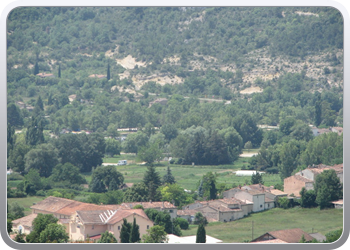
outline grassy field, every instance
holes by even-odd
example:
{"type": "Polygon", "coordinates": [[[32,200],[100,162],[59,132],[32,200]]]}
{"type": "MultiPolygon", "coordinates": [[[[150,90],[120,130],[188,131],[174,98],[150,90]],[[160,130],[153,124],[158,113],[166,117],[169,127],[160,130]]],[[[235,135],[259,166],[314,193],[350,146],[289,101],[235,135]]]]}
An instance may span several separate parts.
{"type": "MultiPolygon", "coordinates": [[[[213,166],[189,165],[179,165],[173,164],[169,165],[176,182],[184,188],[184,189],[193,190],[197,189],[197,184],[200,180],[202,176],[208,172],[214,172],[217,176],[217,183],[225,183],[227,187],[231,187],[235,185],[250,183],[251,177],[239,177],[231,172],[241,169],[244,166],[248,166],[248,162],[249,158],[244,158],[240,157],[234,164],[213,166]]],[[[116,169],[123,174],[125,183],[138,183],[142,182],[144,174],[147,170],[147,166],[132,163],[124,166],[116,166],[116,169]]],[[[264,183],[267,187],[282,182],[279,175],[267,174],[263,176],[264,183]]],[[[126,154],[111,158],[104,158],[103,163],[116,163],[120,160],[125,159],[134,162],[135,160],[135,156],[126,154]]],[[[160,162],[159,164],[155,164],[156,170],[159,174],[161,178],[165,175],[168,162],[160,162]]],[[[88,182],[91,180],[91,172],[85,175],[88,182]]]]}
{"type": "MultiPolygon", "coordinates": [[[[343,209],[335,209],[319,210],[318,208],[306,209],[295,207],[295,208],[284,210],[285,209],[276,208],[266,211],[252,214],[242,219],[235,221],[225,223],[221,222],[216,222],[210,223],[205,227],[207,235],[223,240],[224,243],[240,243],[252,240],[252,224],[254,225],[253,238],[256,238],[265,233],[271,231],[296,228],[299,228],[308,233],[318,232],[324,235],[329,232],[343,227],[343,209]]],[[[197,225],[191,225],[189,230],[183,230],[183,236],[196,235],[197,229],[197,225]]]]}
{"type": "Polygon", "coordinates": [[[8,204],[10,205],[15,202],[16,202],[23,207],[24,207],[25,210],[24,211],[25,215],[27,215],[31,213],[30,207],[34,204],[32,203],[36,203],[44,199],[46,197],[33,196],[29,196],[25,198],[8,198],[8,204]]]}

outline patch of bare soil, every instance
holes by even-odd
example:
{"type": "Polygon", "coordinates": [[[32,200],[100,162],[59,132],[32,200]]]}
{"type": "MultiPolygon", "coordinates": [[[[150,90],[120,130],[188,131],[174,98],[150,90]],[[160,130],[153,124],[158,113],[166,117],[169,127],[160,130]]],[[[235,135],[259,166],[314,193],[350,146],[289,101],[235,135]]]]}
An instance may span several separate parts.
{"type": "Polygon", "coordinates": [[[250,87],[248,88],[247,88],[243,90],[240,91],[241,94],[248,94],[257,93],[264,92],[262,91],[264,90],[259,87],[250,87]]]}
{"type": "Polygon", "coordinates": [[[159,75],[155,74],[150,76],[145,76],[137,75],[132,78],[133,84],[135,85],[135,89],[138,90],[143,86],[146,82],[153,81],[163,86],[163,85],[168,84],[178,84],[183,82],[183,78],[179,77],[175,75],[173,76],[167,74],[159,75]]]}
{"type": "Polygon", "coordinates": [[[128,56],[122,59],[116,59],[117,63],[121,65],[123,67],[127,69],[135,69],[133,68],[137,65],[140,67],[145,67],[146,65],[146,63],[144,62],[137,62],[135,58],[134,58],[130,55],[128,55],[128,56]]]}

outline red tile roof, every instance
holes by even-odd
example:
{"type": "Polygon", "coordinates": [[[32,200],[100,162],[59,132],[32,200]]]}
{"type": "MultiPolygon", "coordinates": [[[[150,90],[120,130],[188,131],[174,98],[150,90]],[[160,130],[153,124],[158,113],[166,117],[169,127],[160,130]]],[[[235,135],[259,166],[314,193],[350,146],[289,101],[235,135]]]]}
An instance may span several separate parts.
{"type": "Polygon", "coordinates": [[[33,220],[37,217],[37,214],[31,214],[29,215],[12,221],[13,225],[15,225],[15,226],[20,224],[25,227],[31,227],[32,225],[33,220]]]}
{"type": "Polygon", "coordinates": [[[277,239],[279,239],[289,243],[299,243],[302,237],[303,234],[304,236],[306,241],[312,241],[313,239],[313,237],[299,228],[294,228],[296,229],[292,229],[273,231],[267,233],[277,239]]]}
{"type": "Polygon", "coordinates": [[[121,205],[123,209],[128,209],[132,208],[137,205],[142,205],[144,209],[152,208],[156,209],[165,208],[169,209],[176,208],[176,206],[175,206],[169,202],[165,201],[163,202],[136,202],[122,203],[121,205]]]}

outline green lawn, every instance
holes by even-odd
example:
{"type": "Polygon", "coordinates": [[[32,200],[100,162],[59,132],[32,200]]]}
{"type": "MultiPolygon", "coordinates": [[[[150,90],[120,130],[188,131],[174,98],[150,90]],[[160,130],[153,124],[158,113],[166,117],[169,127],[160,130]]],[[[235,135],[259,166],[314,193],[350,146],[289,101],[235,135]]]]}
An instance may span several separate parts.
{"type": "MultiPolygon", "coordinates": [[[[225,165],[210,166],[194,165],[196,166],[188,165],[179,165],[173,164],[169,165],[176,182],[184,188],[184,189],[193,190],[197,189],[197,184],[200,180],[202,176],[208,172],[212,172],[217,174],[217,183],[224,183],[230,189],[233,185],[238,186],[239,184],[243,185],[250,182],[251,178],[249,177],[239,177],[232,173],[234,171],[239,170],[244,166],[248,166],[248,162],[249,158],[240,158],[233,163],[235,164],[225,165]]],[[[116,169],[123,174],[125,183],[141,183],[148,166],[131,163],[131,164],[120,166],[116,166],[116,169]]],[[[263,176],[264,185],[269,186],[282,182],[279,175],[267,174],[263,176]]],[[[116,163],[120,160],[125,159],[133,161],[135,160],[135,156],[126,154],[111,158],[104,158],[103,163],[116,163]]],[[[155,164],[156,170],[159,174],[161,178],[165,175],[168,163],[166,162],[160,162],[159,164],[155,164]]],[[[84,175],[89,183],[91,180],[91,173],[85,173],[84,175]]]]}
{"type": "Polygon", "coordinates": [[[16,202],[24,208],[25,215],[27,215],[31,213],[31,209],[29,208],[34,204],[32,203],[36,203],[44,199],[46,197],[32,196],[27,196],[29,197],[21,198],[8,198],[7,200],[9,205],[10,205],[15,202],[16,202]]]}
{"type": "MultiPolygon", "coordinates": [[[[235,221],[225,223],[221,222],[216,222],[210,223],[205,227],[207,235],[223,240],[224,243],[242,243],[245,241],[252,239],[252,220],[254,224],[254,230],[253,239],[267,232],[271,231],[296,228],[299,228],[308,233],[318,232],[324,235],[329,232],[343,227],[343,209],[333,209],[319,210],[318,208],[306,209],[296,207],[291,209],[285,209],[276,208],[266,211],[252,214],[242,219],[235,221]]],[[[182,230],[183,236],[196,235],[197,229],[197,225],[191,225],[189,230],[182,230]]]]}

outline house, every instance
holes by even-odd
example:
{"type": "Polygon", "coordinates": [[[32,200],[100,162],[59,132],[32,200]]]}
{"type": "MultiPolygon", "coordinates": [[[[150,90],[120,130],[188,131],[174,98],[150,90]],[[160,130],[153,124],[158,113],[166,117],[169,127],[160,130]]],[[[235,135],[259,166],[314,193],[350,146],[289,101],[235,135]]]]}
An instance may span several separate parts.
{"type": "Polygon", "coordinates": [[[178,211],[178,216],[186,219],[190,221],[193,221],[196,213],[200,212],[209,221],[217,221],[226,222],[236,220],[244,217],[251,213],[253,205],[251,202],[245,202],[234,198],[228,199],[224,198],[224,199],[213,200],[207,201],[197,201],[194,203],[187,205],[181,210],[178,211]]]}
{"type": "Polygon", "coordinates": [[[294,229],[281,230],[268,232],[251,241],[253,243],[299,243],[303,236],[304,236],[306,242],[311,242],[314,238],[307,233],[302,230],[298,228],[294,228],[294,229]]]}
{"type": "Polygon", "coordinates": [[[37,217],[37,214],[31,214],[29,215],[12,221],[12,227],[14,232],[20,234],[29,234],[32,230],[32,224],[33,220],[37,217]]]}
{"type": "Polygon", "coordinates": [[[148,229],[154,225],[152,221],[150,220],[142,209],[130,209],[128,210],[118,209],[116,210],[106,210],[84,211],[77,211],[71,218],[70,226],[69,231],[71,240],[85,240],[89,237],[94,237],[94,239],[99,239],[101,236],[101,234],[107,231],[113,234],[116,239],[120,239],[120,233],[123,223],[123,219],[126,219],[128,223],[133,223],[134,217],[139,227],[140,237],[145,234],[146,234],[148,229]]]}
{"type": "Polygon", "coordinates": [[[124,217],[127,221],[132,223],[134,218],[136,218],[136,222],[140,228],[140,235],[145,234],[147,229],[153,226],[153,222],[149,219],[142,209],[133,209],[129,206],[125,205],[99,205],[87,203],[51,196],[31,206],[32,214],[13,221],[13,230],[16,232],[30,233],[32,229],[32,223],[39,213],[42,214],[51,214],[58,219],[58,223],[64,225],[71,240],[84,240],[89,236],[93,236],[97,239],[101,233],[108,231],[114,234],[117,239],[119,238],[119,233],[124,217]]]}
{"type": "Polygon", "coordinates": [[[334,208],[339,209],[343,209],[343,199],[341,199],[339,200],[330,202],[333,204],[334,208]]]}
{"type": "Polygon", "coordinates": [[[275,189],[271,186],[272,187],[267,187],[260,184],[255,184],[253,185],[241,186],[223,192],[223,197],[228,199],[235,198],[245,202],[253,204],[252,212],[257,212],[262,211],[266,209],[270,209],[275,207],[275,202],[278,197],[283,197],[288,195],[280,190],[275,189]]]}
{"type": "Polygon", "coordinates": [[[293,194],[297,197],[300,197],[300,192],[303,187],[307,190],[313,190],[313,185],[316,180],[316,177],[325,170],[329,170],[331,169],[335,170],[336,173],[341,183],[343,182],[343,164],[338,164],[333,166],[329,166],[322,164],[318,164],[320,165],[313,165],[301,171],[300,171],[294,175],[284,179],[284,192],[285,192],[289,195],[293,194]]]}
{"type": "Polygon", "coordinates": [[[158,211],[165,211],[169,213],[171,217],[171,219],[173,219],[177,217],[177,207],[169,202],[165,201],[157,202],[150,201],[148,202],[134,202],[122,203],[121,205],[122,209],[131,209],[135,206],[137,205],[141,205],[144,209],[148,209],[150,208],[154,209],[158,211]]]}

